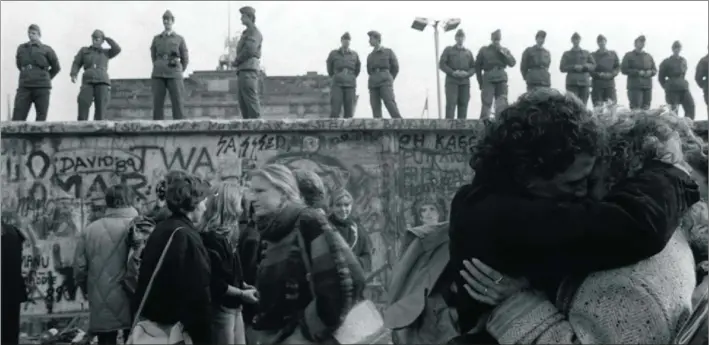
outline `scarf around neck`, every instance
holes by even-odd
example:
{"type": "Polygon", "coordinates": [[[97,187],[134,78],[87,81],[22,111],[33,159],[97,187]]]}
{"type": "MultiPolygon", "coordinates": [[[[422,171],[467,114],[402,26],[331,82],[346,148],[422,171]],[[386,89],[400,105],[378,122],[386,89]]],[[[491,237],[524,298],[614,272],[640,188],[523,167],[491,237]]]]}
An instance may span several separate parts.
{"type": "Polygon", "coordinates": [[[305,206],[289,203],[271,216],[263,217],[259,217],[256,221],[256,225],[262,239],[273,242],[275,242],[281,239],[290,233],[294,228],[295,223],[305,206]]]}

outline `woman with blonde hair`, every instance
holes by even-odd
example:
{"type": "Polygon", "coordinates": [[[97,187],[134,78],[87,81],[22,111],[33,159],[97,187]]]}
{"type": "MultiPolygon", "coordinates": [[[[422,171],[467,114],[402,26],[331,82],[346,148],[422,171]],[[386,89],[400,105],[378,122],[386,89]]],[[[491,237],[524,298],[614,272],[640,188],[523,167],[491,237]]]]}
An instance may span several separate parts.
{"type": "Polygon", "coordinates": [[[200,234],[209,254],[211,270],[211,281],[210,286],[212,298],[213,317],[212,322],[212,343],[220,345],[233,344],[245,344],[245,335],[244,324],[241,312],[242,303],[252,304],[258,302],[257,292],[254,288],[244,283],[242,270],[237,249],[239,234],[239,222],[242,212],[241,202],[242,198],[241,186],[233,183],[224,182],[213,187],[207,201],[206,208],[203,218],[202,230],[200,234]]]}
{"type": "Polygon", "coordinates": [[[255,283],[261,297],[253,323],[254,333],[259,344],[297,344],[330,342],[349,311],[361,298],[364,287],[364,272],[342,237],[336,234],[323,214],[304,205],[296,180],[291,170],[281,164],[270,164],[252,172],[249,199],[252,203],[256,225],[265,246],[255,283]]]}
{"type": "Polygon", "coordinates": [[[372,246],[369,234],[352,219],[351,212],[352,214],[353,199],[352,195],[345,189],[339,189],[332,193],[331,203],[330,207],[331,213],[328,219],[334,227],[343,237],[357,257],[362,267],[366,273],[371,271],[372,246]]]}

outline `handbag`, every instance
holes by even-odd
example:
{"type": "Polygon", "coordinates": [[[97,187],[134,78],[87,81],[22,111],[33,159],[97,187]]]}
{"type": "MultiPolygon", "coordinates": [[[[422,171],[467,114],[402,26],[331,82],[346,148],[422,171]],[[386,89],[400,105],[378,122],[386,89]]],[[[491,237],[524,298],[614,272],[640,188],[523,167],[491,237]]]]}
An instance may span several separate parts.
{"type": "MultiPolygon", "coordinates": [[[[341,325],[331,336],[340,344],[371,344],[375,343],[387,333],[384,323],[383,318],[373,302],[365,299],[355,304],[345,317],[341,325]]],[[[310,259],[307,254],[305,242],[299,227],[296,231],[303,262],[307,273],[306,277],[313,297],[317,296],[312,278],[312,271],[310,259]]]]}
{"type": "Polygon", "coordinates": [[[131,332],[125,344],[129,345],[134,344],[192,344],[191,338],[186,332],[182,323],[178,322],[173,325],[162,325],[149,320],[139,320],[155,279],[162,265],[175,235],[181,229],[181,227],[174,230],[170,236],[160,256],[155,269],[149,281],[137,311],[131,328],[131,332]]]}

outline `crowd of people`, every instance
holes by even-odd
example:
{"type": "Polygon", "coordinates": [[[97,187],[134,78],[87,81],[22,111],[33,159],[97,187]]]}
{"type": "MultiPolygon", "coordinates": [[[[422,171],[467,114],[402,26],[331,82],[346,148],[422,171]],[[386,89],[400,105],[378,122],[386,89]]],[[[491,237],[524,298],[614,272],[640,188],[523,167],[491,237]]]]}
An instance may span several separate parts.
{"type": "MultiPolygon", "coordinates": [[[[707,312],[709,237],[707,144],[694,133],[691,120],[678,117],[669,109],[633,110],[611,105],[590,110],[574,95],[545,87],[529,91],[478,130],[470,164],[475,173],[473,181],[461,187],[451,200],[448,221],[430,222],[406,230],[399,259],[393,264],[387,300],[380,310],[369,308],[365,296],[366,274],[371,268],[372,249],[367,232],[352,217],[352,195],[345,190],[327,192],[317,173],[270,163],[252,172],[246,187],[226,181],[213,184],[184,171],[170,171],[156,187],[156,207],[139,216],[130,189],[118,184],[107,189],[105,214],[81,232],[74,267],[77,282],[88,285],[90,332],[103,344],[114,344],[120,331],[129,343],[299,344],[312,343],[353,343],[548,344],[707,344],[707,312]]],[[[24,238],[16,227],[3,223],[3,274],[20,274],[6,255],[21,255],[15,247],[24,238]]],[[[3,342],[6,334],[6,298],[3,294],[3,342]]]]}
{"type": "MultiPolygon", "coordinates": [[[[621,73],[627,77],[627,97],[631,109],[649,109],[652,101],[653,78],[657,78],[665,93],[665,102],[676,111],[682,106],[685,116],[694,119],[695,105],[686,77],[688,62],[681,54],[682,44],[676,40],[671,47],[672,54],[657,65],[653,57],[644,50],[646,37],[641,35],[634,40],[634,48],[620,59],[616,51],[607,48],[607,39],[603,34],[597,37],[598,50],[592,52],[581,48],[581,36],[575,32],[571,37],[572,48],[563,53],[559,65],[559,72],[566,74],[565,89],[574,94],[585,104],[591,99],[594,106],[617,101],[615,78],[621,73]]],[[[481,119],[490,118],[493,107],[499,115],[508,105],[508,77],[506,69],[516,66],[517,61],[509,49],[501,45],[502,35],[500,29],[492,32],[490,44],[484,46],[475,54],[464,46],[465,32],[458,30],[455,36],[456,43],[445,48],[439,59],[439,68],[445,75],[446,119],[457,119],[466,119],[470,96],[471,77],[475,76],[481,92],[481,119]]],[[[190,60],[186,40],[174,31],[175,16],[168,9],[162,16],[164,31],[154,37],[150,49],[152,64],[151,83],[153,98],[153,120],[163,120],[165,97],[169,94],[174,120],[184,119],[184,92],[183,75],[190,60]]],[[[38,121],[45,121],[49,105],[51,81],[61,70],[55,51],[42,41],[39,25],[33,24],[28,27],[28,41],[17,48],[16,64],[20,74],[12,121],[26,121],[31,105],[35,105],[38,121]]],[[[91,45],[80,49],[74,59],[70,74],[72,82],[76,82],[79,71],[84,69],[78,100],[78,121],[87,121],[89,108],[94,102],[95,112],[94,120],[103,120],[110,98],[110,80],[107,72],[109,61],[121,52],[119,45],[99,29],[91,34],[91,45]],[[103,48],[105,41],[110,48],[103,48]]],[[[242,119],[253,119],[262,117],[259,90],[263,36],[256,25],[256,9],[246,5],[240,9],[241,21],[245,28],[236,46],[234,61],[227,62],[236,70],[238,103],[242,119]]],[[[392,118],[402,118],[395,99],[394,82],[400,71],[398,58],[393,50],[382,45],[382,33],[372,30],[367,33],[372,50],[366,60],[367,83],[373,117],[382,118],[382,103],[392,118]]],[[[330,101],[332,118],[350,118],[354,116],[357,80],[362,70],[362,64],[358,54],[349,47],[352,37],[348,31],[341,36],[341,46],[329,52],[326,61],[327,74],[331,77],[330,101]]],[[[519,67],[528,90],[551,87],[551,54],[544,46],[547,33],[540,29],[535,36],[536,43],[523,51],[519,67]]],[[[705,104],[709,99],[709,54],[697,62],[694,79],[703,92],[705,104]]]]}

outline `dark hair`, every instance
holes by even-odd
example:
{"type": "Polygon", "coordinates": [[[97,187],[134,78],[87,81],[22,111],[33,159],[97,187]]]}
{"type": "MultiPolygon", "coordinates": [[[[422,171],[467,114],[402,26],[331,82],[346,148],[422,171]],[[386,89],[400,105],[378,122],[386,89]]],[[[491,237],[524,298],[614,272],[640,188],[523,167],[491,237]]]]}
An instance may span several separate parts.
{"type": "Polygon", "coordinates": [[[500,114],[498,118],[488,122],[483,126],[472,149],[472,157],[470,164],[476,174],[476,178],[491,183],[523,188],[529,180],[535,178],[550,179],[569,168],[573,163],[578,153],[586,153],[595,155],[598,149],[599,134],[598,127],[590,113],[577,97],[569,93],[565,94],[550,88],[540,88],[524,94],[500,114]]]}
{"type": "Polygon", "coordinates": [[[157,199],[163,201],[165,200],[165,196],[167,187],[167,184],[171,181],[176,178],[183,177],[189,175],[187,172],[180,170],[172,170],[167,172],[163,179],[159,181],[156,185],[155,190],[157,199]]]}
{"type": "Polygon", "coordinates": [[[131,188],[124,184],[117,184],[119,185],[114,185],[108,188],[105,193],[105,200],[107,208],[120,208],[132,206],[135,200],[135,196],[131,188]]]}
{"type": "Polygon", "coordinates": [[[193,175],[186,175],[184,176],[177,176],[170,180],[167,184],[165,201],[169,210],[175,213],[185,214],[194,211],[199,203],[203,201],[209,194],[210,187],[207,181],[193,175]]]}

